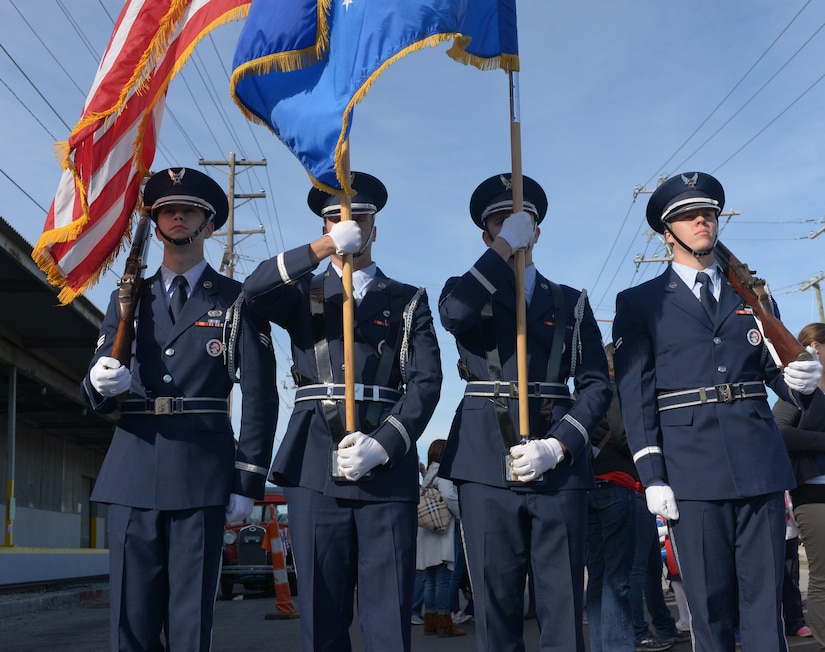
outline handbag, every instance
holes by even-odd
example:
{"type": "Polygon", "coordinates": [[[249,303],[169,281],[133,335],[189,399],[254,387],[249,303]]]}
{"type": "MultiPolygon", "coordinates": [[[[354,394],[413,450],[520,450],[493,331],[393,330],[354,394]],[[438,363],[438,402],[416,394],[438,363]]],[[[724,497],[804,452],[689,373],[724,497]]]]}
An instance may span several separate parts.
{"type": "Polygon", "coordinates": [[[433,474],[428,483],[421,487],[420,494],[420,501],[418,507],[418,526],[439,534],[444,534],[448,528],[452,514],[449,509],[446,502],[438,489],[432,485],[435,478],[433,474]]]}

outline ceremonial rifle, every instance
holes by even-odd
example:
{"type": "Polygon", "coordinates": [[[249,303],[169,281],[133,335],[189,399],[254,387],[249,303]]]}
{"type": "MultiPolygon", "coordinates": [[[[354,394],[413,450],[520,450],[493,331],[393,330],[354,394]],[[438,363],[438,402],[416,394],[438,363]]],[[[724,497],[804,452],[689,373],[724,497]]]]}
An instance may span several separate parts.
{"type": "Polygon", "coordinates": [[[124,274],[118,281],[118,325],[112,349],[111,356],[120,361],[126,368],[130,367],[132,345],[135,335],[134,316],[136,311],[143,273],[146,268],[145,260],[146,252],[150,239],[151,223],[147,214],[142,214],[135,230],[129,255],[126,261],[124,274]]]}
{"type": "Polygon", "coordinates": [[[754,312],[755,316],[760,320],[766,342],[779,366],[782,367],[795,360],[803,361],[812,359],[810,354],[774,314],[773,305],[765,280],[754,276],[756,272],[736,258],[726,246],[717,240],[715,247],[715,260],[722,268],[731,286],[754,312]]]}

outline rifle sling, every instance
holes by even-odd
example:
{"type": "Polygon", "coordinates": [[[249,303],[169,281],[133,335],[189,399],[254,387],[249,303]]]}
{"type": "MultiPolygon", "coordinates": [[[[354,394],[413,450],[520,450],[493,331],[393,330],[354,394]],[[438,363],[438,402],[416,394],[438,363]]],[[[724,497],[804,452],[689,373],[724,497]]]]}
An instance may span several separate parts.
{"type": "MultiPolygon", "coordinates": [[[[564,338],[566,327],[566,312],[561,288],[557,283],[549,282],[553,299],[555,321],[553,339],[546,374],[546,381],[557,384],[564,346],[564,338]]],[[[490,317],[482,320],[481,327],[486,356],[489,380],[494,381],[502,381],[502,369],[496,339],[494,318],[492,314],[492,304],[490,304],[490,317]]],[[[509,410],[509,399],[506,395],[490,399],[493,403],[503,443],[506,450],[519,442],[509,410]]],[[[546,429],[555,399],[543,398],[540,407],[537,432],[541,433],[546,429]]]]}
{"type": "MultiPolygon", "coordinates": [[[[310,307],[316,365],[318,372],[317,383],[332,384],[334,380],[328,342],[325,331],[324,306],[324,286],[325,274],[318,274],[311,280],[310,295],[310,307]]],[[[381,351],[374,379],[374,386],[386,386],[389,381],[396,355],[404,303],[404,290],[402,284],[390,279],[390,320],[387,337],[381,351]]],[[[332,439],[336,446],[347,433],[338,410],[338,401],[324,398],[321,402],[332,439]]],[[[383,409],[381,402],[371,401],[361,428],[370,433],[377,425],[383,409]]]]}

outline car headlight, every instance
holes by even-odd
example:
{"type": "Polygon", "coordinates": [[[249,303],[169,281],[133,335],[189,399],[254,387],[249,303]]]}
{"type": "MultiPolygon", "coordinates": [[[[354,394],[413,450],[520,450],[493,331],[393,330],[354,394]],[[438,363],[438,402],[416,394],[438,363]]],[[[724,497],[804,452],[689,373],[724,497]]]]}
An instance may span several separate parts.
{"type": "Polygon", "coordinates": [[[230,545],[234,544],[237,540],[237,535],[235,531],[231,530],[226,530],[223,537],[223,541],[225,545],[230,545]]]}

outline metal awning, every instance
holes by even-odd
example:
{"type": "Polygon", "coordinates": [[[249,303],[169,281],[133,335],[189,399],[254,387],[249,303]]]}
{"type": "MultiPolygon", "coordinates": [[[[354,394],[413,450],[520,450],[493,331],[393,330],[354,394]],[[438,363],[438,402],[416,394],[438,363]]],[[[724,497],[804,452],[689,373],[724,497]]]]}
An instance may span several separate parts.
{"type": "Polygon", "coordinates": [[[38,430],[103,452],[108,448],[114,428],[114,420],[87,411],[81,401],[79,386],[93,354],[103,315],[86,297],[79,297],[67,306],[61,306],[57,300],[57,293],[31,258],[32,248],[6,221],[0,218],[0,418],[8,419],[11,369],[16,369],[16,420],[38,430]]]}

